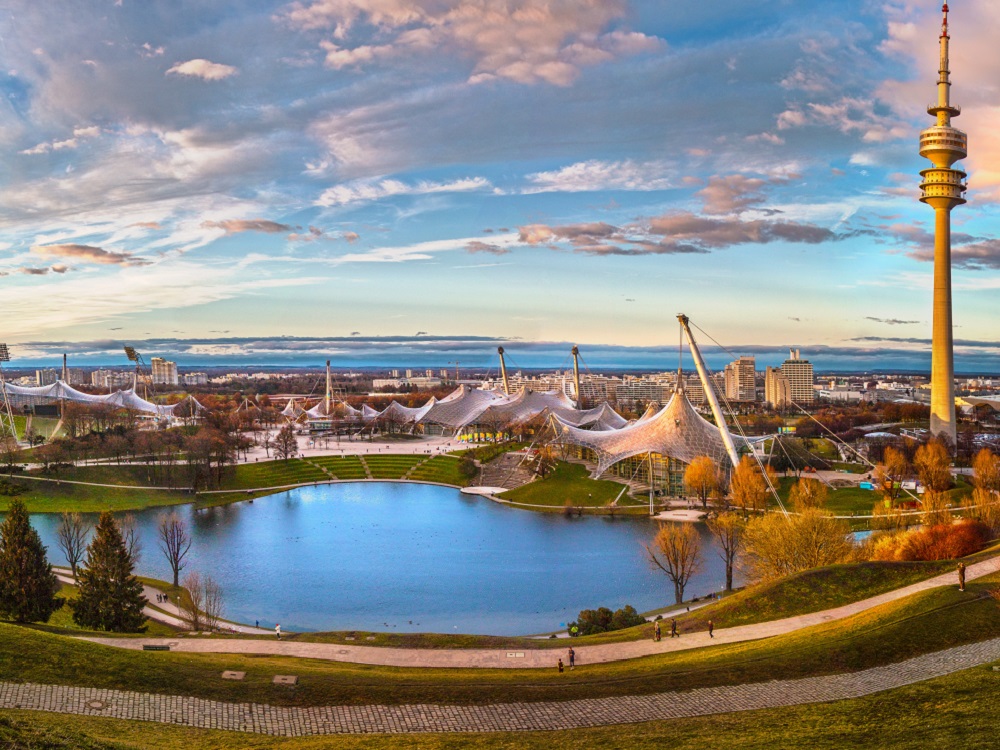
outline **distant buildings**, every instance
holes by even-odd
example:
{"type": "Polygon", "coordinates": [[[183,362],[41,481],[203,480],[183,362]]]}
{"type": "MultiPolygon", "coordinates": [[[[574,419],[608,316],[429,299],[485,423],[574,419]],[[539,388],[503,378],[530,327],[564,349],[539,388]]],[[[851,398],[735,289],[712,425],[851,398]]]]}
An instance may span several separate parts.
{"type": "Polygon", "coordinates": [[[99,369],[91,372],[90,382],[93,386],[110,391],[127,388],[131,385],[132,373],[128,371],[99,369]]]}
{"type": "Polygon", "coordinates": [[[814,376],[812,363],[807,360],[801,359],[799,349],[791,349],[789,359],[785,360],[781,366],[781,372],[787,378],[789,385],[789,396],[791,401],[800,405],[811,405],[815,399],[815,391],[813,387],[814,376]]]}
{"type": "Polygon", "coordinates": [[[183,384],[186,386],[196,386],[207,385],[208,381],[208,375],[204,372],[195,372],[191,373],[186,373],[182,376],[183,384]]]}
{"type": "Polygon", "coordinates": [[[741,356],[726,366],[724,372],[726,398],[730,401],[751,402],[756,401],[756,387],[755,356],[741,356]]]}
{"type": "Polygon", "coordinates": [[[154,385],[170,385],[175,386],[179,384],[179,380],[177,370],[176,363],[159,357],[154,357],[151,359],[152,381],[154,385]]]}
{"type": "Polygon", "coordinates": [[[765,383],[764,398],[765,402],[773,408],[783,408],[789,405],[791,401],[791,389],[790,382],[787,376],[782,372],[781,368],[777,368],[768,366],[765,372],[765,383]]]}

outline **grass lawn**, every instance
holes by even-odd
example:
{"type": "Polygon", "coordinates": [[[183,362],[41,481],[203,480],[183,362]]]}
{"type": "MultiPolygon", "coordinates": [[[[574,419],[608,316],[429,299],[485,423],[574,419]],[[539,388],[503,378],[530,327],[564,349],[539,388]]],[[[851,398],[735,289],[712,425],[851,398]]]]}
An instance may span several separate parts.
{"type": "MultiPolygon", "coordinates": [[[[542,479],[536,480],[513,490],[502,493],[500,497],[505,500],[532,505],[544,505],[562,508],[569,502],[576,507],[599,507],[607,505],[619,495],[624,487],[621,483],[605,480],[593,480],[589,478],[587,468],[581,465],[565,462],[559,462],[550,474],[542,479]]],[[[626,493],[620,502],[627,504],[632,502],[626,493]]]]}
{"type": "Polygon", "coordinates": [[[364,459],[370,470],[372,477],[378,479],[400,479],[414,466],[424,460],[428,456],[414,455],[367,455],[364,459]]]}
{"type": "MultiPolygon", "coordinates": [[[[47,623],[30,625],[30,627],[52,633],[72,635],[84,635],[107,636],[112,634],[102,631],[91,631],[83,629],[73,621],[70,602],[77,598],[78,590],[76,586],[63,583],[58,595],[66,599],[66,603],[52,615],[47,623]]],[[[139,637],[169,637],[177,635],[180,631],[168,625],[148,619],[146,632],[135,635],[139,637]]],[[[162,586],[165,582],[155,582],[162,586]]]]}
{"type": "Polygon", "coordinates": [[[471,481],[461,476],[459,472],[460,459],[449,455],[440,455],[433,458],[413,471],[409,479],[434,482],[462,487],[470,485],[471,481]]]}
{"type": "MultiPolygon", "coordinates": [[[[837,515],[867,515],[871,513],[872,507],[879,494],[872,490],[865,490],[855,486],[838,488],[828,487],[828,493],[826,509],[837,515]]],[[[793,486],[798,482],[798,478],[794,476],[784,476],[779,478],[777,489],[782,500],[790,510],[789,495],[793,486]]],[[[803,474],[802,478],[813,478],[807,474],[803,474]]],[[[771,507],[776,507],[772,497],[771,507]]]]}
{"type": "Polygon", "coordinates": [[[342,456],[325,456],[310,458],[310,462],[328,469],[337,479],[363,479],[367,476],[363,465],[360,458],[356,455],[342,456]]]}
{"type": "Polygon", "coordinates": [[[330,478],[316,467],[299,458],[286,460],[279,460],[241,464],[235,467],[235,472],[224,480],[220,489],[248,489],[262,487],[276,487],[291,484],[325,481],[330,478]]]}
{"type": "Polygon", "coordinates": [[[962,644],[1000,636],[1000,604],[986,594],[1000,579],[971,582],[964,593],[952,587],[932,590],[851,617],[776,638],[724,645],[601,665],[580,664],[574,672],[560,675],[554,670],[404,669],[280,657],[130,651],[100,646],[24,627],[0,624],[0,679],[50,684],[71,684],[195,696],[227,701],[298,705],[433,703],[456,704],[551,700],[642,694],[855,671],[962,644]],[[270,682],[273,674],[298,674],[301,682],[294,692],[278,690],[270,682]],[[237,683],[220,680],[219,673],[226,669],[247,671],[246,681],[237,683]]]}
{"type": "MultiPolygon", "coordinates": [[[[104,510],[119,511],[194,502],[194,495],[185,492],[118,488],[50,482],[19,481],[15,475],[14,483],[25,488],[24,492],[15,497],[25,503],[29,512],[99,512],[104,510]]],[[[0,512],[6,511],[13,497],[0,496],[0,512]]]]}
{"type": "Polygon", "coordinates": [[[188,750],[195,747],[210,750],[260,749],[275,750],[486,750],[564,750],[590,748],[613,750],[705,750],[709,748],[736,748],[758,750],[804,746],[820,749],[854,747],[887,750],[927,750],[931,748],[984,748],[996,745],[996,716],[1000,709],[996,675],[986,666],[862,698],[819,704],[589,729],[552,732],[347,736],[277,738],[132,721],[24,711],[7,711],[0,718],[0,746],[51,749],[109,750],[124,748],[170,750],[188,750]]]}

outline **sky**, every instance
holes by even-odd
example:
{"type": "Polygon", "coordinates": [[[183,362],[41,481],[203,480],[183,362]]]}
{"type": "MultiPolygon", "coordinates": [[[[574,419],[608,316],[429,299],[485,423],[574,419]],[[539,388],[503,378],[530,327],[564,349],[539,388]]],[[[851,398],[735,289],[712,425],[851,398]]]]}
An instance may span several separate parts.
{"type": "MultiPolygon", "coordinates": [[[[75,364],[124,363],[121,343],[186,364],[227,362],[444,365],[458,359],[473,367],[490,363],[499,342],[521,366],[562,366],[576,343],[591,366],[675,366],[679,312],[691,316],[701,342],[718,341],[717,364],[733,353],[756,354],[759,368],[782,361],[791,345],[825,369],[929,367],[933,212],[919,201],[918,132],[932,123],[925,106],[934,99],[941,6],[928,0],[705,0],[329,0],[265,1],[7,0],[0,24],[0,337],[11,345],[13,365],[53,363],[66,350],[75,364]]],[[[953,100],[964,108],[954,125],[969,133],[969,204],[954,210],[954,305],[957,370],[1000,372],[1000,127],[1000,58],[995,53],[1000,3],[962,0],[951,5],[953,100]]]]}

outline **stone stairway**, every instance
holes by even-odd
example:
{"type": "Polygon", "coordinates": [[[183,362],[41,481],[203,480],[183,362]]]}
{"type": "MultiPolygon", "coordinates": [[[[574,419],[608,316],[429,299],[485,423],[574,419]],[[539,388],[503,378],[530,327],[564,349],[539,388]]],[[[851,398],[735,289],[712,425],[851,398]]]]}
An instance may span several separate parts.
{"type": "Polygon", "coordinates": [[[370,469],[364,457],[359,454],[358,457],[364,469],[367,479],[371,480],[373,477],[370,469]]]}
{"type": "Polygon", "coordinates": [[[496,487],[502,487],[512,489],[526,484],[534,479],[534,472],[521,463],[525,455],[519,452],[509,452],[501,455],[492,461],[482,466],[480,471],[479,484],[483,486],[496,487]]]}
{"type": "Polygon", "coordinates": [[[412,474],[416,470],[420,467],[427,463],[435,456],[429,454],[426,458],[410,467],[402,476],[401,479],[406,480],[410,479],[412,474]]]}
{"type": "Polygon", "coordinates": [[[314,462],[305,458],[301,459],[305,463],[306,463],[321,471],[326,475],[332,479],[337,481],[338,477],[331,472],[328,468],[314,462]]]}

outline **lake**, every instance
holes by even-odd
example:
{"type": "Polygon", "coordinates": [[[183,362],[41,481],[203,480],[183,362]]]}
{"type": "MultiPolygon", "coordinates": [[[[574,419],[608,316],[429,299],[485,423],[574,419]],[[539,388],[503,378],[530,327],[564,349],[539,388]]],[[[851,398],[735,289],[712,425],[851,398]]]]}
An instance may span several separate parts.
{"type": "MultiPolygon", "coordinates": [[[[185,570],[210,574],[223,586],[227,619],[270,627],[280,621],[284,630],[351,630],[512,635],[558,631],[584,608],[634,606],[640,613],[673,603],[673,586],[663,573],[650,569],[642,545],[654,536],[657,524],[645,518],[575,517],[521,511],[441,486],[401,483],[348,483],[305,487],[248,502],[200,510],[185,505],[174,509],[189,525],[194,539],[185,570]]],[[[155,541],[158,518],[170,509],[159,508],[136,512],[143,547],[137,572],[169,581],[171,572],[155,541]]],[[[687,588],[688,598],[723,589],[725,569],[707,530],[700,524],[704,564],[687,588]]],[[[31,515],[55,565],[66,563],[54,540],[58,515],[31,515]]]]}

